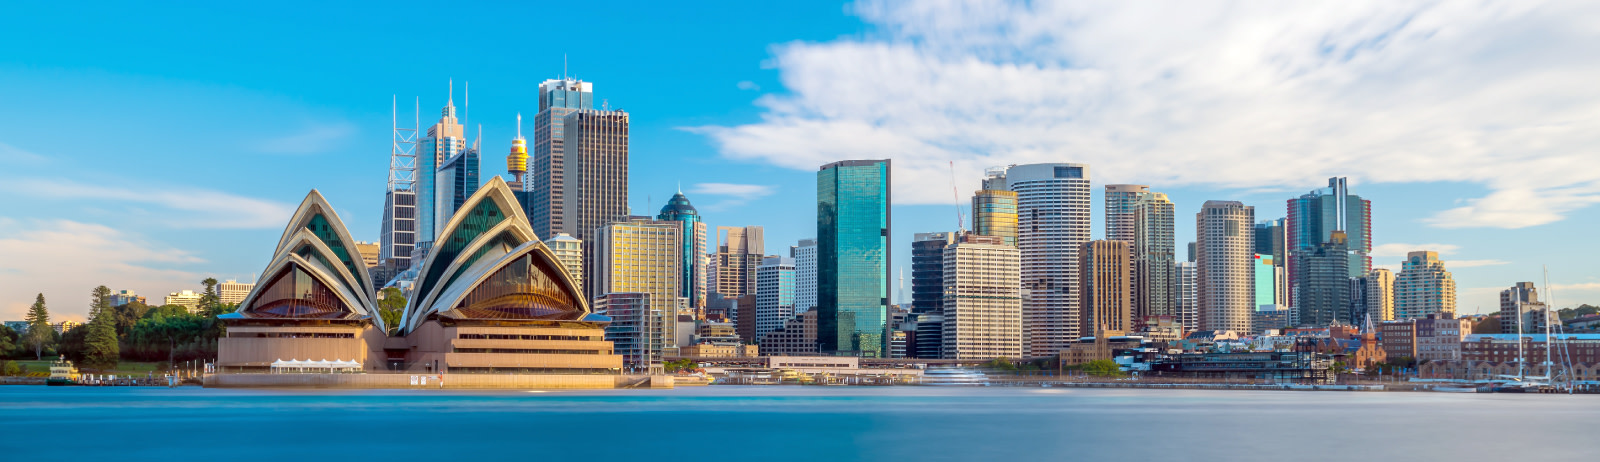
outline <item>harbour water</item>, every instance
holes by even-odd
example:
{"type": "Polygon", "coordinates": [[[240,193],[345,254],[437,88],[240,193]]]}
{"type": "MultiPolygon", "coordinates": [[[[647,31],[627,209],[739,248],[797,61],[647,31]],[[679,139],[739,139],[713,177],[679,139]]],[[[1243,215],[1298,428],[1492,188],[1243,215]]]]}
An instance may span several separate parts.
{"type": "Polygon", "coordinates": [[[318,460],[750,460],[773,461],[860,460],[1263,460],[1486,460],[1592,461],[1600,457],[1600,442],[1591,432],[1600,421],[1600,396],[1421,393],[900,387],[711,386],[664,390],[474,392],[406,390],[246,390],[0,386],[0,434],[7,460],[150,460],[267,460],[280,462],[318,460]]]}

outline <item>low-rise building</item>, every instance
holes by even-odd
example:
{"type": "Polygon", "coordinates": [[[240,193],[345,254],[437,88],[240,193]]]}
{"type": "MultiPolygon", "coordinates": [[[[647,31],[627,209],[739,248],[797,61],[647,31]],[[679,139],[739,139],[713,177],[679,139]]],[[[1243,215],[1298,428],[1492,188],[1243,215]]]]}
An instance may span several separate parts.
{"type": "Polygon", "coordinates": [[[1225,353],[1181,354],[1152,364],[1150,375],[1160,377],[1196,379],[1238,380],[1303,383],[1330,383],[1333,377],[1329,371],[1333,361],[1326,356],[1308,352],[1250,352],[1246,353],[1225,353]]]}
{"type": "Polygon", "coordinates": [[[753,345],[708,343],[700,343],[681,348],[681,355],[687,357],[718,358],[755,357],[759,356],[758,346],[753,345]]]}
{"type": "Polygon", "coordinates": [[[760,339],[761,353],[773,356],[811,355],[818,354],[817,327],[817,310],[809,310],[786,321],[782,327],[768,333],[760,339]]]}
{"type": "Polygon", "coordinates": [[[191,290],[182,290],[178,292],[169,293],[164,300],[163,305],[175,305],[182,306],[192,313],[198,310],[202,295],[191,290]]]}

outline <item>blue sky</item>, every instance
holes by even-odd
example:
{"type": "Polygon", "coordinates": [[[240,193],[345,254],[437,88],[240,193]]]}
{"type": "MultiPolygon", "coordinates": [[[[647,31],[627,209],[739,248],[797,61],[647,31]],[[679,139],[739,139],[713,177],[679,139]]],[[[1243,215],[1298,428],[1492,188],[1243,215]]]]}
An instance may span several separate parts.
{"type": "Polygon", "coordinates": [[[952,160],[964,202],[986,166],[1033,162],[1089,162],[1096,183],[1146,183],[1177,201],[1180,241],[1193,239],[1193,213],[1208,199],[1240,200],[1257,207],[1258,218],[1281,218],[1286,199],[1323,185],[1327,176],[1350,176],[1355,192],[1373,200],[1378,264],[1396,266],[1406,250],[1441,249],[1460,286],[1460,311],[1493,310],[1498,289],[1539,276],[1539,265],[1549,264],[1559,305],[1600,302],[1594,230],[1600,227],[1600,156],[1596,152],[1600,36],[1582,21],[1598,17],[1592,6],[1524,2],[1471,5],[1305,4],[1253,6],[1188,2],[1172,5],[1019,4],[1006,2],[728,3],[590,2],[577,9],[565,5],[479,4],[444,10],[436,3],[184,7],[26,4],[10,6],[0,54],[0,251],[0,319],[17,319],[39,291],[61,315],[82,317],[90,288],[102,284],[151,296],[197,286],[202,277],[249,279],[262,268],[289,212],[311,187],[323,191],[359,239],[376,240],[387,164],[391,98],[399,98],[403,120],[436,118],[453,78],[458,106],[472,90],[469,133],[482,124],[485,173],[501,173],[518,112],[533,114],[538,82],[567,73],[595,84],[597,98],[632,113],[631,204],[636,213],[653,213],[680,185],[712,225],[765,225],[768,254],[814,234],[814,167],[847,157],[895,159],[895,266],[906,265],[910,234],[955,228],[949,186],[952,160]]]}

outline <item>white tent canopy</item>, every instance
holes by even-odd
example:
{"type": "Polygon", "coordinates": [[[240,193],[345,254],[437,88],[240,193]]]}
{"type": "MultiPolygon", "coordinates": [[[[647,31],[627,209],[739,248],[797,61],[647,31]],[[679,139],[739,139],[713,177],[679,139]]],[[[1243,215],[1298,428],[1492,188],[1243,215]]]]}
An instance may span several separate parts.
{"type": "Polygon", "coordinates": [[[363,370],[361,363],[353,360],[302,360],[294,359],[286,360],[278,359],[270,364],[270,373],[357,373],[363,370]]]}

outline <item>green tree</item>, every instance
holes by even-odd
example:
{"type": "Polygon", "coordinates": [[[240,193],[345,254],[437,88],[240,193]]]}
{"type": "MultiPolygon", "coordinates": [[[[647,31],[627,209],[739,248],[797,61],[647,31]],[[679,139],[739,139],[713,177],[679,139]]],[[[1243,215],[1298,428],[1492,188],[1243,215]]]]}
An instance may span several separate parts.
{"type": "Polygon", "coordinates": [[[0,367],[0,373],[6,376],[15,376],[20,375],[22,370],[19,364],[15,361],[7,360],[0,367]]]}
{"type": "Polygon", "coordinates": [[[388,287],[381,290],[378,295],[378,306],[379,314],[385,325],[390,332],[394,332],[398,329],[401,318],[407,302],[406,298],[400,289],[393,287],[388,287]]]}
{"type": "Polygon", "coordinates": [[[91,316],[84,339],[82,363],[90,367],[105,369],[114,369],[120,357],[120,350],[116,329],[115,313],[111,305],[111,290],[103,285],[92,290],[91,316]]]}
{"type": "Polygon", "coordinates": [[[152,309],[134,326],[134,338],[148,351],[153,347],[164,346],[167,353],[168,364],[173,364],[179,346],[202,338],[211,325],[206,318],[189,313],[184,307],[176,305],[167,305],[152,309]]]}
{"type": "Polygon", "coordinates": [[[35,303],[31,306],[26,317],[29,327],[25,337],[25,343],[33,348],[36,355],[36,360],[42,360],[43,351],[55,341],[55,333],[49,322],[49,315],[43,295],[41,293],[37,295],[35,303]]]}
{"type": "Polygon", "coordinates": [[[986,366],[997,371],[1014,371],[1018,369],[1007,357],[997,357],[990,361],[986,366]]]}
{"type": "Polygon", "coordinates": [[[1091,361],[1080,366],[1083,371],[1091,376],[1102,377],[1120,377],[1125,375],[1118,364],[1111,360],[1107,359],[1100,359],[1091,361]]]}
{"type": "Polygon", "coordinates": [[[204,314],[210,316],[216,316],[220,303],[217,289],[218,281],[214,278],[207,277],[201,281],[205,288],[199,303],[199,311],[204,314]]]}
{"type": "Polygon", "coordinates": [[[9,358],[14,351],[20,349],[21,345],[20,335],[5,325],[0,325],[0,358],[9,358]]]}

